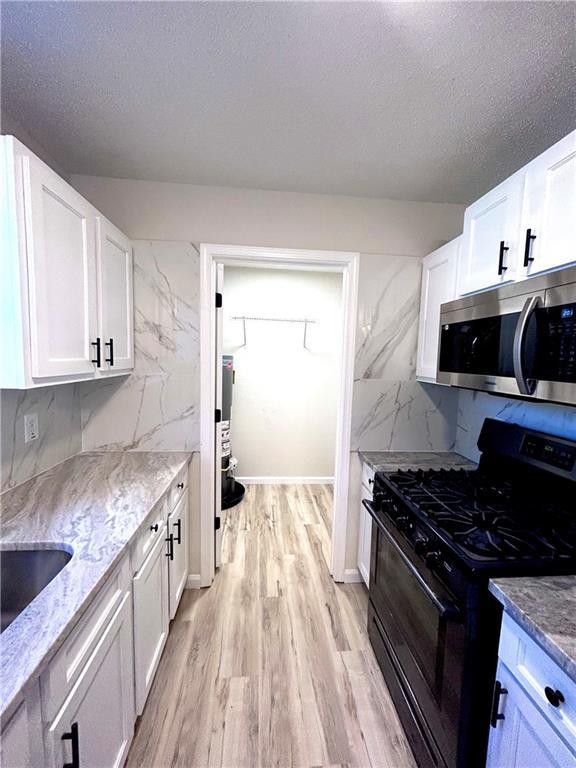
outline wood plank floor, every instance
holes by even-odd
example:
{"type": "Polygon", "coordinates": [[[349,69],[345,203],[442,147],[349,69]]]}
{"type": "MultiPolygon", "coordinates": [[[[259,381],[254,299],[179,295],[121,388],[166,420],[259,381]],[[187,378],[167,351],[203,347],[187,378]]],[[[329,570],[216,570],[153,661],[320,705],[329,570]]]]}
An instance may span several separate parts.
{"type": "Polygon", "coordinates": [[[411,768],[415,765],[366,635],[367,592],[362,584],[337,585],[331,579],[327,565],[332,498],[330,486],[259,486],[249,486],[244,501],[228,513],[223,545],[222,565],[210,590],[185,590],[161,663],[127,761],[129,768],[199,767],[242,768],[353,766],[360,768],[411,768]]]}

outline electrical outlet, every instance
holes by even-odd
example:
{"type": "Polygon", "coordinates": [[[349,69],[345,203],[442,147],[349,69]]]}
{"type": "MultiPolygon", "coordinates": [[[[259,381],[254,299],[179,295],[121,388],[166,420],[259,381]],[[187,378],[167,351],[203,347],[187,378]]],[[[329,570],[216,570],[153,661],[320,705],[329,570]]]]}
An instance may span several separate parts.
{"type": "Polygon", "coordinates": [[[26,443],[35,440],[39,437],[39,431],[38,414],[34,413],[24,415],[24,438],[26,443]]]}

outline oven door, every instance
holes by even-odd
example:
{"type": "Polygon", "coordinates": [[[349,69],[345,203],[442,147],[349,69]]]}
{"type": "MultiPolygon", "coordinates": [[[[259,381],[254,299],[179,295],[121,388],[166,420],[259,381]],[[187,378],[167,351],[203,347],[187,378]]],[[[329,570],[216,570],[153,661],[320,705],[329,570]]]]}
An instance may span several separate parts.
{"type": "Polygon", "coordinates": [[[378,516],[370,502],[364,502],[374,521],[372,541],[370,581],[370,601],[381,626],[380,635],[396,670],[396,684],[401,683],[404,697],[411,700],[416,719],[424,720],[421,727],[423,733],[432,734],[438,748],[449,766],[456,763],[465,649],[465,624],[462,610],[457,607],[452,597],[427,567],[422,564],[408,548],[404,549],[393,528],[378,516]]]}

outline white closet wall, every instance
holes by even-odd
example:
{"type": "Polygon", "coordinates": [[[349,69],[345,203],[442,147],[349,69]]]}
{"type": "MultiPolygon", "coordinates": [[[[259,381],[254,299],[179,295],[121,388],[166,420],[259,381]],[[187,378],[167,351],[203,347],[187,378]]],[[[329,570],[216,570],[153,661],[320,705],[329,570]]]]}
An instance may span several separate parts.
{"type": "Polygon", "coordinates": [[[233,394],[232,419],[232,452],[239,460],[238,477],[271,480],[333,478],[336,412],[340,366],[340,328],[341,276],[335,273],[271,269],[225,268],[224,276],[224,353],[234,355],[236,378],[233,394]],[[252,317],[281,318],[308,318],[317,322],[308,326],[306,350],[303,345],[304,327],[299,323],[246,321],[247,344],[243,346],[243,322],[231,318],[244,315],[252,317]]]}

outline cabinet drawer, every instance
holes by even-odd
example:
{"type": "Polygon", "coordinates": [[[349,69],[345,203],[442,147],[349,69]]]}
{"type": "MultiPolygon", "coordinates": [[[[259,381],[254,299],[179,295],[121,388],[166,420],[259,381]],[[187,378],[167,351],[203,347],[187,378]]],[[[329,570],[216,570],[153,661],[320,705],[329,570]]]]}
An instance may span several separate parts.
{"type": "Polygon", "coordinates": [[[165,527],[168,511],[167,507],[168,503],[167,496],[164,496],[149,515],[146,521],[131,548],[131,564],[132,574],[138,572],[158,538],[165,536],[165,527]]]}
{"type": "Polygon", "coordinates": [[[186,465],[179,473],[175,480],[173,482],[170,490],[169,499],[169,511],[172,511],[182,496],[188,485],[188,465],[186,465]]]}
{"type": "Polygon", "coordinates": [[[50,663],[40,680],[42,705],[42,713],[44,721],[51,721],[57,713],[70,689],[75,683],[99,641],[104,630],[114,614],[130,586],[131,576],[129,569],[129,561],[126,556],[115,572],[107,581],[95,598],[91,605],[50,663]]]}
{"type": "Polygon", "coordinates": [[[519,683],[564,739],[571,744],[576,744],[576,681],[572,680],[556,663],[508,614],[504,613],[503,617],[499,651],[499,656],[511,671],[519,683]],[[546,686],[555,691],[560,691],[565,700],[556,707],[549,702],[545,692],[546,686]]]}
{"type": "Polygon", "coordinates": [[[375,470],[366,463],[364,462],[362,466],[362,485],[372,494],[373,490],[373,486],[375,473],[375,470]]]}

